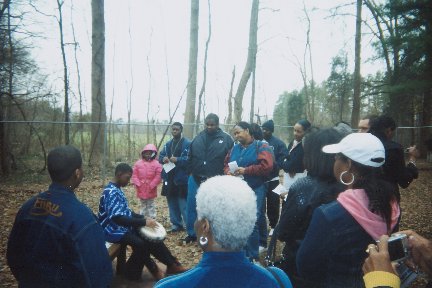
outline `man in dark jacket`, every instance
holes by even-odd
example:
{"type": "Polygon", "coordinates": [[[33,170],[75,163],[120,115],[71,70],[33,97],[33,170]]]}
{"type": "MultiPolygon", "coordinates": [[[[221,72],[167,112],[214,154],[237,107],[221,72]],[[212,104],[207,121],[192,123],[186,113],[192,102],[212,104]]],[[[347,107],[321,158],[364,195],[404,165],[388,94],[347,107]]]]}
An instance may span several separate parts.
{"type": "Polygon", "coordinates": [[[268,120],[262,124],[263,134],[264,138],[272,149],[275,157],[275,161],[277,165],[277,169],[273,169],[272,173],[271,178],[268,182],[266,195],[267,203],[267,214],[270,224],[271,229],[269,235],[272,236],[273,230],[277,223],[279,218],[280,204],[280,199],[279,195],[271,191],[279,185],[279,170],[281,169],[281,165],[284,160],[288,155],[287,145],[281,140],[273,135],[274,129],[274,124],[273,120],[268,120]]]}
{"type": "Polygon", "coordinates": [[[23,205],[17,215],[8,241],[7,256],[8,264],[20,287],[109,287],[112,279],[112,267],[105,244],[104,234],[101,227],[91,210],[78,200],[74,192],[83,178],[82,159],[79,150],[71,146],[61,146],[50,151],[47,159],[48,169],[52,182],[47,191],[34,196],[23,205]]]}
{"type": "Polygon", "coordinates": [[[174,122],[171,127],[173,139],[172,139],[165,144],[159,156],[159,161],[161,164],[174,163],[176,167],[167,172],[163,169],[162,174],[163,182],[162,195],[167,197],[167,201],[169,210],[170,221],[172,226],[170,230],[172,232],[176,232],[184,230],[184,224],[186,224],[186,205],[187,189],[188,175],[186,170],[188,153],[190,144],[190,140],[182,136],[182,132],[183,128],[182,124],[178,122],[174,122]]]}
{"type": "Polygon", "coordinates": [[[188,168],[190,175],[188,181],[187,210],[187,232],[188,236],[184,239],[185,244],[196,241],[196,237],[194,229],[194,223],[197,217],[196,206],[196,195],[199,185],[206,180],[211,177],[224,174],[224,159],[233,146],[234,142],[231,136],[223,131],[219,127],[219,118],[216,114],[210,113],[205,119],[205,123],[206,129],[196,136],[191,143],[188,156],[188,168]]]}

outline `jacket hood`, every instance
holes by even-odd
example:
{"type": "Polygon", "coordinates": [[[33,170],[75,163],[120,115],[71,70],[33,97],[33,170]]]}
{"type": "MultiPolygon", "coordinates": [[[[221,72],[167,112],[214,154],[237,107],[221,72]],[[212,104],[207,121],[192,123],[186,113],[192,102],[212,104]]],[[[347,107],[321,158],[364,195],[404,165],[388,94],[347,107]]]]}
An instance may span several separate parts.
{"type": "Polygon", "coordinates": [[[142,149],[141,153],[145,151],[152,151],[156,153],[157,153],[157,149],[155,145],[153,144],[148,144],[142,149]]]}
{"type": "MultiPolygon", "coordinates": [[[[374,213],[369,210],[369,200],[366,193],[364,189],[349,189],[339,194],[337,200],[353,217],[359,224],[372,238],[376,240],[384,234],[388,234],[387,225],[384,219],[379,215],[374,213]]],[[[400,215],[400,208],[396,200],[391,203],[392,208],[391,223],[391,229],[393,230],[397,223],[400,215]]]]}

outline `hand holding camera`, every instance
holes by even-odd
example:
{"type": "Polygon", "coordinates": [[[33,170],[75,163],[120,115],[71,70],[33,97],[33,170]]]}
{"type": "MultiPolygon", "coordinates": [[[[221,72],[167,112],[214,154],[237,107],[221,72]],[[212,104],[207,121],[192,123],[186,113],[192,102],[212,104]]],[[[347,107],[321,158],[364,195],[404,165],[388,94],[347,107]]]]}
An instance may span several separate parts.
{"type": "Polygon", "coordinates": [[[391,263],[388,248],[388,241],[389,237],[386,235],[382,235],[377,245],[371,243],[366,250],[369,256],[365,261],[362,267],[364,274],[375,271],[383,271],[395,274],[397,275],[396,271],[391,263]]]}
{"type": "Polygon", "coordinates": [[[413,268],[413,266],[418,266],[419,269],[424,272],[430,277],[432,277],[432,241],[429,240],[421,236],[415,232],[411,230],[406,230],[399,233],[405,233],[408,237],[409,247],[411,258],[413,265],[409,265],[413,268]]]}

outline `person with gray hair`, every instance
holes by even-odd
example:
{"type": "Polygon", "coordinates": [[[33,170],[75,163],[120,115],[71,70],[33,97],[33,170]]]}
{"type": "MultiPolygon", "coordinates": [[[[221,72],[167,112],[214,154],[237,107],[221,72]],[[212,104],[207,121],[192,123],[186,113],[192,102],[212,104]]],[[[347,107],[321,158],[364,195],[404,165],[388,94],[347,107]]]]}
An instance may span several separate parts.
{"type": "Polygon", "coordinates": [[[207,180],[200,185],[196,196],[197,214],[197,220],[194,225],[196,234],[199,238],[199,244],[204,252],[200,263],[194,268],[185,273],[163,279],[158,282],[155,287],[247,287],[292,287],[288,277],[282,270],[274,267],[266,269],[250,262],[247,258],[243,250],[255,226],[257,209],[256,198],[255,194],[245,181],[233,176],[216,176],[207,180]]]}

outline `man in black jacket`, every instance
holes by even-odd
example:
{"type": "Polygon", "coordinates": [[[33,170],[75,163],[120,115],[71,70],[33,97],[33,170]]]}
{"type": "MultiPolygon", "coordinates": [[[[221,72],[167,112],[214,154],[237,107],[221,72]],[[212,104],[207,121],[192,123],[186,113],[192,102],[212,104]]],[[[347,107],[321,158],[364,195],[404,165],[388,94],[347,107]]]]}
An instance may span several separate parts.
{"type": "Polygon", "coordinates": [[[206,180],[214,176],[224,174],[224,159],[233,146],[234,142],[231,136],[223,131],[219,127],[219,118],[216,114],[210,113],[205,119],[205,123],[206,129],[196,136],[191,143],[188,156],[188,169],[190,175],[188,181],[187,210],[187,236],[184,240],[185,244],[196,241],[196,235],[194,229],[194,224],[197,217],[196,206],[196,196],[199,185],[206,180]]]}

